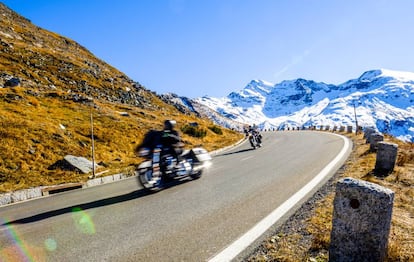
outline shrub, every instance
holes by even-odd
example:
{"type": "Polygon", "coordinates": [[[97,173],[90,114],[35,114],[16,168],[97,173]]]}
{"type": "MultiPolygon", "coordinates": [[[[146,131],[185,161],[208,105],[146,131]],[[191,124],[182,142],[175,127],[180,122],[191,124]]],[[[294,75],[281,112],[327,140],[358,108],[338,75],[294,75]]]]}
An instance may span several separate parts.
{"type": "Polygon", "coordinates": [[[223,134],[223,132],[221,128],[217,126],[209,126],[211,127],[207,127],[216,134],[221,135],[223,134]]]}
{"type": "Polygon", "coordinates": [[[187,125],[186,125],[181,128],[181,131],[186,134],[194,137],[201,138],[205,137],[207,135],[207,131],[205,129],[193,126],[187,125]]]}

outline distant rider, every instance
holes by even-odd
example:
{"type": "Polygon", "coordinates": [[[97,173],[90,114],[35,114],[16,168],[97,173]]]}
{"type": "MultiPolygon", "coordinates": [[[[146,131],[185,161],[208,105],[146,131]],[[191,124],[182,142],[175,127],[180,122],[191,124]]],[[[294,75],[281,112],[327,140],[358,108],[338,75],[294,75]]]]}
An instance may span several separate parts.
{"type": "Polygon", "coordinates": [[[247,130],[245,130],[246,135],[247,137],[249,133],[253,135],[256,139],[259,145],[263,144],[262,143],[261,138],[262,140],[262,136],[259,131],[257,127],[258,126],[252,125],[254,126],[249,125],[247,130]]]}

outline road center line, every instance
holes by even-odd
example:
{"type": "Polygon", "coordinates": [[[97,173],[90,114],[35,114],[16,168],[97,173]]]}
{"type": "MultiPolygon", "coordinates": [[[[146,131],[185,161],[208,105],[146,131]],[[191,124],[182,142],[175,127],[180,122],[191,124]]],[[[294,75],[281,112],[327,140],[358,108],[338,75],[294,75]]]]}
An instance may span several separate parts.
{"type": "Polygon", "coordinates": [[[233,259],[264,233],[294,206],[298,202],[316,186],[335,168],[336,164],[340,162],[347,152],[350,146],[349,140],[343,136],[332,134],[342,138],[344,141],[344,146],[338,155],[327,165],[320,172],[317,176],[316,176],[296,193],[292,196],[276,209],[273,211],[266,217],[259,222],[252,228],[222,251],[207,261],[212,262],[219,262],[230,261],[233,259]]]}
{"type": "Polygon", "coordinates": [[[244,158],[239,161],[244,161],[254,157],[255,156],[250,156],[245,158],[244,158]]]}

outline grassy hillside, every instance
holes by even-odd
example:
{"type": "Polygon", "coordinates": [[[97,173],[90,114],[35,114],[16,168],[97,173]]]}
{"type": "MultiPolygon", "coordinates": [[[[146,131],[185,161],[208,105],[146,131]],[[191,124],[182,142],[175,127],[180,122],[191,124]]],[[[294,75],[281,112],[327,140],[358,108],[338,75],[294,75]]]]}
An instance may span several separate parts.
{"type": "Polygon", "coordinates": [[[0,3],[0,185],[0,193],[36,186],[82,181],[86,180],[88,175],[52,168],[54,164],[68,154],[85,157],[91,159],[91,115],[93,116],[95,145],[95,158],[102,168],[96,171],[110,170],[105,175],[121,172],[130,172],[140,160],[134,153],[135,148],[149,129],[161,128],[164,119],[177,119],[179,129],[192,122],[197,122],[200,129],[205,130],[207,136],[198,138],[184,134],[183,137],[188,147],[201,145],[210,150],[237,142],[242,136],[230,130],[222,129],[222,134],[213,131],[213,123],[190,114],[182,114],[173,107],[160,100],[158,96],[116,69],[97,58],[85,48],[73,41],[58,34],[41,29],[0,3]]]}

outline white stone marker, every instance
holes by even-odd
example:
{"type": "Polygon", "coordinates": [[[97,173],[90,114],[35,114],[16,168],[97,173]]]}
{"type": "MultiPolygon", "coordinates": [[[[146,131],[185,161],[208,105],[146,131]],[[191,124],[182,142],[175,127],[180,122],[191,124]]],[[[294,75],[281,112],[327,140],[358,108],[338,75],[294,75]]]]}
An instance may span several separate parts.
{"type": "Polygon", "coordinates": [[[392,210],[394,198],[394,192],[376,184],[351,178],[344,178],[337,183],[336,188],[336,195],[334,201],[334,206],[329,257],[329,262],[350,262],[354,261],[363,262],[379,262],[384,261],[387,251],[388,239],[391,223],[392,210]]]}

